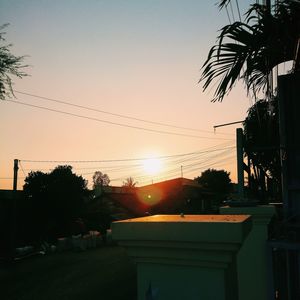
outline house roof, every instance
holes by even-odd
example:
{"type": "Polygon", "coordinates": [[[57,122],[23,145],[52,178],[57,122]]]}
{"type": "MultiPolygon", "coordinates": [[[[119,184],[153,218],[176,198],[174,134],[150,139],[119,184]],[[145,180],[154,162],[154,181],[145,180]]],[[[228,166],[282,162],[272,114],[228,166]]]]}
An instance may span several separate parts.
{"type": "Polygon", "coordinates": [[[202,184],[201,186],[197,181],[191,179],[183,178],[174,178],[176,179],[172,179],[163,181],[156,183],[152,183],[154,184],[146,185],[139,188],[142,188],[154,186],[162,186],[162,185],[166,186],[170,185],[170,186],[174,185],[179,186],[179,185],[184,186],[192,186],[200,188],[202,188],[202,184]]]}

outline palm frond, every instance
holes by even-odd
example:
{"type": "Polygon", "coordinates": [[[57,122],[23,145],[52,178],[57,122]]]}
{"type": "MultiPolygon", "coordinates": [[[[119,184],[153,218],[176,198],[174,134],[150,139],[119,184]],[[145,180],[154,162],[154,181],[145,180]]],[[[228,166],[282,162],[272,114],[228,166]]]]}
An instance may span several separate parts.
{"type": "Polygon", "coordinates": [[[221,9],[227,6],[231,0],[220,0],[220,3],[218,5],[219,8],[221,9]]]}
{"type": "MultiPolygon", "coordinates": [[[[276,13],[273,15],[266,11],[266,7],[262,5],[256,4],[252,5],[246,14],[245,22],[238,22],[225,26],[221,29],[215,45],[210,50],[206,60],[202,67],[202,74],[199,82],[204,82],[203,87],[204,91],[217,80],[218,83],[212,101],[222,101],[224,96],[228,94],[239,79],[243,80],[248,92],[253,89],[255,93],[266,90],[268,79],[268,75],[271,71],[273,67],[284,61],[293,59],[296,43],[300,34],[300,1],[283,1],[279,1],[276,13]]],[[[220,6],[229,2],[224,0],[220,2],[220,6]]]]}

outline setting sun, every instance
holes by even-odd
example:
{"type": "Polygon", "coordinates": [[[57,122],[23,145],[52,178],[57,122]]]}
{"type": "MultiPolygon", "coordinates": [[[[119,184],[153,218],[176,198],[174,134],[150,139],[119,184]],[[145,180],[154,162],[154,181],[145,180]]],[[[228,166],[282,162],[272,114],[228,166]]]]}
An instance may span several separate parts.
{"type": "Polygon", "coordinates": [[[147,159],[142,162],[143,166],[144,169],[146,173],[150,175],[154,175],[160,172],[162,166],[161,164],[161,160],[160,160],[156,158],[151,158],[147,159]]]}

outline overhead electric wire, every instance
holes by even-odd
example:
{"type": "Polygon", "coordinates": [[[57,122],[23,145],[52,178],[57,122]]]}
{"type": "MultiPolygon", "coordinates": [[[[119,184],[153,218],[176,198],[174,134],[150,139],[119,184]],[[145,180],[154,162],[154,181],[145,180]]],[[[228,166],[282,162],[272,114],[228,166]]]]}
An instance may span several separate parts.
{"type": "MultiPolygon", "coordinates": [[[[159,122],[152,121],[130,116],[110,112],[86,106],[80,105],[79,105],[65,101],[55,99],[43,96],[41,96],[33,94],[20,91],[13,91],[15,92],[24,95],[30,96],[44,100],[50,101],[62,104],[79,108],[87,110],[101,113],[119,117],[137,121],[156,125],[162,126],[179,129],[194,131],[198,132],[211,133],[216,134],[212,131],[204,130],[194,128],[178,126],[170,124],[159,122]]],[[[218,134],[227,135],[231,135],[233,134],[225,133],[219,133],[218,134]]]]}
{"type": "MultiPolygon", "coordinates": [[[[183,170],[184,174],[190,174],[195,172],[196,170],[199,175],[200,175],[200,172],[205,169],[210,168],[216,165],[219,165],[226,160],[226,163],[230,158],[230,161],[233,157],[233,155],[232,154],[228,154],[225,156],[221,158],[223,159],[219,160],[210,162],[207,162],[204,164],[201,162],[197,164],[192,164],[188,166],[183,166],[183,170]]],[[[172,170],[168,175],[174,174],[174,171],[172,170]]],[[[175,173],[179,173],[179,171],[178,169],[175,173]]]]}
{"type": "MultiPolygon", "coordinates": [[[[181,171],[182,170],[178,169],[174,172],[174,171],[167,174],[163,174],[158,177],[153,177],[155,178],[148,177],[147,180],[146,180],[141,181],[138,177],[137,179],[139,183],[139,185],[143,185],[152,180],[158,182],[163,180],[167,180],[174,179],[174,175],[174,174],[178,174],[178,176],[175,176],[175,178],[181,177],[181,171]]],[[[200,172],[208,167],[203,166],[199,167],[198,165],[197,167],[191,168],[183,171],[185,175],[188,174],[194,174],[195,177],[200,175],[200,172]],[[196,170],[198,172],[195,174],[196,170]]],[[[216,166],[221,166],[220,161],[216,161],[216,162],[208,164],[209,168],[216,166]]],[[[231,161],[235,158],[233,157],[228,157],[228,159],[226,159],[226,162],[231,161]]],[[[224,157],[223,159],[221,161],[224,161],[224,157]]]]}
{"type": "Polygon", "coordinates": [[[203,153],[199,153],[189,157],[185,158],[179,159],[173,162],[175,165],[175,163],[180,164],[193,160],[195,160],[199,158],[203,158],[203,156],[208,155],[214,152],[218,152],[224,150],[230,149],[234,149],[235,147],[236,146],[231,146],[233,147],[230,147],[222,149],[218,149],[203,153]]]}
{"type": "Polygon", "coordinates": [[[232,24],[229,13],[227,8],[227,4],[225,7],[225,8],[230,25],[231,24],[232,24]]]}
{"type": "MultiPolygon", "coordinates": [[[[216,161],[216,162],[205,165],[202,166],[200,170],[205,170],[211,168],[216,168],[216,167],[220,168],[225,165],[227,165],[227,162],[226,164],[222,163],[224,160],[223,158],[221,161],[216,161]]],[[[196,172],[200,175],[199,172],[199,168],[197,167],[193,168],[191,168],[185,173],[189,174],[192,174],[196,172]]],[[[228,161],[228,163],[232,162],[234,159],[234,157],[227,156],[226,161],[228,161]]]]}
{"type": "MultiPolygon", "coordinates": [[[[124,165],[114,166],[116,165],[110,166],[104,166],[106,165],[101,166],[85,167],[77,167],[73,165],[72,168],[78,171],[79,170],[105,170],[105,172],[114,171],[122,170],[122,169],[130,167],[130,168],[138,166],[140,166],[140,164],[134,164],[130,165],[124,165]]],[[[24,169],[24,171],[31,171],[35,170],[42,171],[48,171],[48,170],[52,171],[54,169],[48,168],[33,168],[31,169],[24,169]]]]}
{"type": "Polygon", "coordinates": [[[74,169],[79,170],[92,170],[90,169],[97,170],[105,170],[105,172],[110,172],[119,171],[124,169],[140,167],[142,165],[140,164],[134,164],[130,165],[110,166],[105,166],[87,167],[82,167],[80,168],[74,167],[74,169]]]}
{"type": "MultiPolygon", "coordinates": [[[[217,164],[221,164],[228,163],[229,159],[233,159],[234,155],[231,153],[235,146],[229,145],[226,143],[222,143],[202,150],[179,154],[153,157],[152,158],[161,160],[163,165],[163,170],[157,175],[151,175],[145,174],[144,167],[142,161],[148,159],[150,157],[123,159],[97,160],[57,161],[55,160],[26,160],[20,159],[20,166],[24,175],[25,173],[22,163],[47,163],[51,164],[58,163],[75,163],[75,166],[73,165],[73,170],[78,174],[82,176],[95,174],[93,172],[77,172],[80,170],[90,169],[97,170],[104,170],[111,178],[111,182],[124,181],[130,176],[140,183],[139,185],[153,181],[157,182],[161,179],[169,179],[181,176],[181,166],[183,169],[185,174],[192,174],[195,172],[200,175],[200,171],[207,167],[211,167],[217,164]],[[91,167],[90,166],[85,168],[80,166],[82,163],[97,163],[98,165],[91,167]],[[112,174],[116,174],[117,176],[112,176],[112,174]],[[80,165],[76,165],[78,162],[80,165]]],[[[53,171],[53,165],[48,169],[53,171]]],[[[8,181],[12,177],[5,177],[8,181]]],[[[26,177],[18,177],[21,179],[26,177]]]]}
{"type": "Polygon", "coordinates": [[[100,163],[115,162],[136,161],[141,161],[152,158],[158,159],[173,158],[182,156],[186,156],[196,154],[213,152],[221,150],[231,149],[235,147],[235,146],[230,147],[226,148],[222,148],[210,150],[211,149],[215,147],[215,146],[202,151],[191,152],[182,154],[169,155],[163,156],[150,157],[136,158],[115,159],[103,160],[31,160],[21,159],[19,160],[23,162],[38,163],[100,163]]]}
{"type": "Polygon", "coordinates": [[[232,17],[233,22],[235,22],[235,18],[232,5],[230,0],[229,2],[230,7],[231,11],[232,17]]]}
{"type": "MultiPolygon", "coordinates": [[[[166,180],[174,178],[174,175],[177,174],[179,175],[175,178],[180,177],[181,168],[178,166],[165,170],[167,171],[163,172],[158,176],[145,175],[140,172],[129,175],[119,176],[118,178],[114,178],[110,179],[111,182],[116,181],[123,181],[130,176],[134,178],[141,185],[144,183],[149,182],[153,180],[157,182],[163,179],[166,180]]],[[[222,165],[231,161],[235,159],[235,155],[228,153],[229,154],[224,153],[217,156],[222,157],[223,158],[216,161],[208,162],[216,157],[215,156],[204,161],[198,162],[183,166],[184,172],[186,174],[191,174],[196,171],[199,173],[203,169],[217,165],[222,165]]],[[[0,179],[12,180],[12,177],[0,177],[0,179]]],[[[91,172],[89,173],[84,173],[79,175],[91,175],[95,172],[91,172]]],[[[27,176],[19,176],[18,179],[25,179],[27,176]]]]}
{"type": "MultiPolygon", "coordinates": [[[[203,169],[210,168],[210,167],[219,163],[226,162],[227,164],[227,159],[231,159],[235,157],[235,154],[227,153],[228,154],[224,154],[224,157],[223,155],[222,159],[211,161],[213,162],[209,161],[211,162],[205,162],[205,164],[202,164],[201,167],[203,169]]],[[[197,168],[191,165],[190,168],[190,170],[195,170],[199,168],[198,166],[197,168]]]]}
{"type": "MultiPolygon", "coordinates": [[[[224,156],[228,155],[229,154],[228,150],[227,150],[222,153],[217,155],[215,155],[206,159],[207,160],[198,161],[200,162],[192,163],[187,165],[183,165],[183,169],[189,168],[193,168],[193,167],[205,164],[207,165],[208,164],[213,164],[214,162],[215,161],[211,162],[211,160],[213,160],[218,157],[218,158],[224,156]]],[[[231,152],[230,154],[232,155],[231,152]]]]}
{"type": "Polygon", "coordinates": [[[22,105],[41,109],[58,113],[72,116],[76,117],[95,121],[108,124],[113,125],[130,128],[140,130],[151,132],[155,133],[172,135],[179,136],[197,138],[201,139],[220,140],[231,140],[233,139],[220,138],[206,137],[194,135],[180,133],[165,131],[153,129],[142,127],[135,126],[127,124],[118,123],[100,119],[72,113],[54,109],[49,108],[36,105],[30,104],[23,102],[20,101],[8,100],[9,103],[13,103],[22,105]]]}
{"type": "Polygon", "coordinates": [[[237,146],[229,145],[223,146],[225,147],[215,148],[217,147],[212,147],[204,151],[200,151],[192,153],[188,154],[190,155],[182,156],[178,159],[175,157],[174,157],[176,160],[172,162],[177,163],[181,163],[187,160],[187,161],[193,159],[196,155],[196,157],[206,155],[208,155],[215,152],[229,150],[229,149],[233,149],[237,146]]]}
{"type": "Polygon", "coordinates": [[[23,167],[20,160],[18,162],[21,169],[25,177],[26,177],[26,175],[24,171],[23,167]]]}
{"type": "MultiPolygon", "coordinates": [[[[1,180],[11,180],[14,178],[12,177],[0,177],[1,180]]],[[[18,176],[19,179],[24,179],[28,176],[18,176]]]]}
{"type": "MultiPolygon", "coordinates": [[[[80,162],[81,163],[100,162],[104,165],[100,166],[99,165],[92,167],[79,167],[72,165],[75,172],[82,176],[91,175],[95,172],[77,172],[80,170],[90,169],[97,170],[105,170],[106,174],[116,173],[120,174],[117,178],[111,179],[111,181],[126,180],[129,175],[140,182],[143,180],[149,180],[152,175],[145,175],[144,168],[142,161],[150,158],[146,158],[120,159],[116,159],[97,161],[43,161],[19,160],[25,163],[58,163],[56,162],[65,163],[69,163],[71,162],[76,163],[80,162]],[[120,162],[136,162],[138,163],[120,165],[120,162]],[[118,165],[113,164],[118,161],[118,165]]],[[[198,170],[204,165],[202,164],[214,163],[215,157],[222,157],[229,151],[235,148],[235,146],[216,148],[218,146],[224,146],[229,143],[225,143],[205,149],[201,151],[196,151],[188,153],[156,157],[154,158],[162,160],[165,169],[160,177],[169,177],[180,172],[180,165],[182,165],[186,173],[191,167],[198,170]],[[186,162],[191,162],[190,164],[186,164],[186,162]]],[[[48,170],[54,170],[50,166],[48,170]]]]}
{"type": "Polygon", "coordinates": [[[239,5],[238,0],[236,0],[236,5],[239,18],[240,22],[242,21],[241,16],[239,5]]]}
{"type": "MultiPolygon", "coordinates": [[[[187,170],[199,170],[203,169],[207,166],[212,166],[221,161],[219,160],[215,160],[218,156],[218,158],[222,157],[222,158],[221,162],[228,158],[228,154],[229,156],[233,156],[235,155],[231,153],[227,150],[226,150],[221,153],[222,154],[215,155],[204,160],[194,162],[187,165],[182,166],[185,172],[189,171],[187,170]]],[[[167,166],[165,171],[161,172],[159,176],[147,175],[143,174],[141,175],[140,176],[141,172],[135,173],[130,176],[139,181],[139,183],[143,180],[150,181],[148,180],[153,179],[158,180],[162,178],[171,177],[175,174],[179,175],[181,170],[180,165],[178,165],[174,167],[174,163],[172,165],[168,167],[167,166]]],[[[129,176],[125,175],[124,177],[122,176],[118,176],[120,177],[110,180],[113,181],[118,181],[123,180],[127,177],[129,176]]]]}
{"type": "MultiPolygon", "coordinates": [[[[123,176],[119,175],[119,178],[110,180],[123,180],[128,177],[128,173],[130,173],[130,176],[136,179],[144,178],[148,178],[152,176],[153,175],[145,175],[143,170],[143,166],[144,165],[140,164],[133,167],[129,168],[124,167],[123,171],[127,174],[123,176]]],[[[194,158],[190,158],[195,161],[194,162],[187,165],[182,165],[185,169],[206,163],[206,165],[209,161],[213,160],[213,163],[216,157],[221,157],[225,156],[228,152],[229,150],[231,153],[232,148],[226,148],[224,149],[219,149],[223,152],[219,154],[214,154],[213,156],[209,157],[201,157],[201,159],[200,160],[198,156],[194,158]]],[[[164,167],[165,171],[162,172],[162,174],[171,173],[169,172],[177,173],[180,166],[177,161],[165,161],[164,163],[164,167]]],[[[92,172],[88,172],[90,173],[83,173],[80,175],[90,175],[94,173],[92,172]]],[[[121,173],[123,172],[119,172],[117,173],[121,173]]]]}
{"type": "MultiPolygon", "coordinates": [[[[133,168],[124,168],[123,171],[127,173],[123,176],[119,174],[118,178],[111,179],[111,181],[119,181],[123,180],[124,181],[129,175],[136,180],[140,181],[144,179],[149,179],[157,176],[149,175],[145,175],[145,173],[143,170],[143,165],[139,165],[133,168]]],[[[198,157],[194,159],[194,162],[187,165],[183,165],[182,168],[183,167],[185,171],[190,168],[194,168],[196,167],[199,171],[199,166],[201,166],[201,169],[203,164],[209,164],[209,161],[213,160],[212,164],[216,163],[215,162],[215,158],[218,157],[226,157],[228,150],[227,150],[222,153],[218,155],[215,155],[212,157],[207,158],[203,160],[203,157],[200,161],[198,157]]],[[[160,178],[161,177],[171,176],[171,174],[178,174],[180,171],[180,164],[172,162],[167,162],[167,163],[164,167],[165,171],[161,172],[160,178]]],[[[90,173],[83,173],[80,175],[90,175],[94,173],[92,172],[88,172],[90,173]]],[[[121,173],[123,172],[119,172],[117,173],[121,173]]]]}

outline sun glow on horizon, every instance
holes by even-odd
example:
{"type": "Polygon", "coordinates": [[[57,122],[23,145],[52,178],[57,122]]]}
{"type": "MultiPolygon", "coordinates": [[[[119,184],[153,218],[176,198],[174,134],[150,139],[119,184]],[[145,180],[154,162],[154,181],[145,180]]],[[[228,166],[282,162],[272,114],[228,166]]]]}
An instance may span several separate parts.
{"type": "Polygon", "coordinates": [[[162,167],[162,163],[160,159],[156,158],[150,158],[143,160],[143,162],[142,163],[144,171],[149,175],[155,175],[159,173],[161,171],[162,167]]]}

